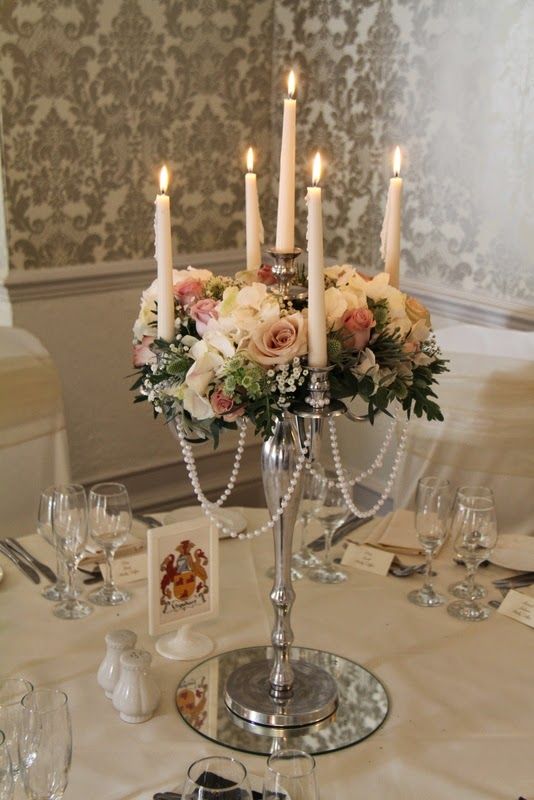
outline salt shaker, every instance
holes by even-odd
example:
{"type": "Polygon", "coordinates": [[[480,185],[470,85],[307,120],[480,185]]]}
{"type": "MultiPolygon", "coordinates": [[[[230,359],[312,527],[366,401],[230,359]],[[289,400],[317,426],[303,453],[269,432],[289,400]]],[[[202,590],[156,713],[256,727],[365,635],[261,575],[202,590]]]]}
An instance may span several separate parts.
{"type": "Polygon", "coordinates": [[[125,629],[108,632],[105,637],[106,647],[106,654],[98,669],[97,676],[98,683],[105,691],[106,697],[112,698],[113,691],[119,679],[120,673],[120,658],[122,653],[126,650],[134,648],[137,640],[137,635],[132,631],[125,629]]]}
{"type": "Polygon", "coordinates": [[[138,649],[124,651],[120,658],[121,669],[120,676],[113,693],[113,705],[119,713],[122,720],[129,723],[138,723],[143,722],[151,718],[159,702],[160,696],[160,691],[150,672],[151,656],[147,651],[138,649]]]}

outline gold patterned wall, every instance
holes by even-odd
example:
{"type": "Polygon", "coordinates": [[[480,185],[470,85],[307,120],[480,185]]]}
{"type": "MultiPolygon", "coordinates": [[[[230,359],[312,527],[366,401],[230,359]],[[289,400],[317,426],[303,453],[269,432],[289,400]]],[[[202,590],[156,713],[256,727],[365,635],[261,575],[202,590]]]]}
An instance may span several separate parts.
{"type": "Polygon", "coordinates": [[[327,159],[323,185],[326,199],[325,236],[329,255],[378,269],[380,264],[378,245],[393,144],[402,144],[405,193],[402,263],[405,275],[525,305],[534,299],[534,227],[530,221],[534,165],[534,2],[528,0],[292,0],[5,0],[1,6],[4,161],[11,268],[32,268],[145,257],[152,253],[151,225],[157,166],[167,158],[173,173],[172,193],[175,241],[183,252],[243,246],[243,152],[250,141],[257,147],[262,211],[269,239],[274,237],[275,201],[284,78],[291,64],[298,72],[298,240],[305,242],[305,194],[312,152],[319,146],[327,159]]]}

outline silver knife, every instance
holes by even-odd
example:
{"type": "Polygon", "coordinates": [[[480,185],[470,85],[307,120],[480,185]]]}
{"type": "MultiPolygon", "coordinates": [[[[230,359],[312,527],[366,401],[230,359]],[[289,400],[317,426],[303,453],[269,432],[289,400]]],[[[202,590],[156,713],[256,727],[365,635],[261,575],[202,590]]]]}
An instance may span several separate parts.
{"type": "Polygon", "coordinates": [[[32,566],[48,579],[52,583],[56,583],[57,577],[53,570],[50,567],[39,560],[34,556],[19,542],[15,539],[8,537],[4,541],[14,550],[32,566]]]}
{"type": "Polygon", "coordinates": [[[19,558],[8,546],[0,542],[0,552],[3,554],[29,578],[33,583],[40,584],[40,577],[37,572],[24,561],[19,558]]]}

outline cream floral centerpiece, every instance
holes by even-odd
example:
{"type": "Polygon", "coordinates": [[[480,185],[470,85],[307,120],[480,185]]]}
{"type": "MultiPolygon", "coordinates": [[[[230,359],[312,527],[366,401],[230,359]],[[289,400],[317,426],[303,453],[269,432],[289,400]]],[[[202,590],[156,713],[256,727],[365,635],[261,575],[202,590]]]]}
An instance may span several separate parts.
{"type": "MultiPolygon", "coordinates": [[[[265,440],[270,436],[273,422],[282,415],[284,407],[306,396],[308,313],[306,301],[287,300],[269,289],[273,281],[270,267],[264,265],[260,270],[237,273],[234,278],[217,276],[207,269],[173,270],[175,333],[173,341],[157,339],[157,279],[143,292],[139,314],[134,326],[134,365],[139,371],[133,387],[137,392],[136,402],[149,400],[156,414],[168,420],[178,417],[189,437],[212,438],[216,446],[222,429],[235,428],[238,417],[247,417],[265,440]]],[[[437,376],[447,369],[432,332],[429,312],[420,302],[390,285],[387,273],[380,273],[370,278],[347,264],[325,268],[325,298],[331,394],[336,399],[361,398],[367,405],[371,422],[378,410],[384,412],[397,400],[407,414],[442,420],[433,387],[437,376]]]]}

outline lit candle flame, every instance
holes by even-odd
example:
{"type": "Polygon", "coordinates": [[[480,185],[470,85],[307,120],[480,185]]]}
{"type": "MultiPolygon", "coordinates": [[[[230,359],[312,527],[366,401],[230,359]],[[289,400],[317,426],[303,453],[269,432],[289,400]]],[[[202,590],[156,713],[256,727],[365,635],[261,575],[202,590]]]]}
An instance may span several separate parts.
{"type": "Polygon", "coordinates": [[[289,98],[293,98],[293,97],[295,93],[295,88],[296,84],[294,71],[292,70],[291,70],[288,76],[288,94],[289,98]]]}
{"type": "Polygon", "coordinates": [[[314,186],[318,185],[321,175],[321,159],[320,152],[317,152],[314,158],[313,164],[312,175],[312,181],[314,186]]]}
{"type": "Polygon", "coordinates": [[[249,147],[247,151],[247,155],[246,159],[247,169],[248,172],[253,172],[254,162],[254,157],[253,148],[249,147]]]}
{"type": "Polygon", "coordinates": [[[166,193],[168,188],[169,180],[169,174],[166,165],[163,165],[160,171],[159,184],[160,182],[160,193],[166,193]]]}
{"type": "Polygon", "coordinates": [[[395,149],[393,161],[393,166],[394,176],[397,177],[400,175],[401,159],[401,153],[398,145],[395,149]]]}

